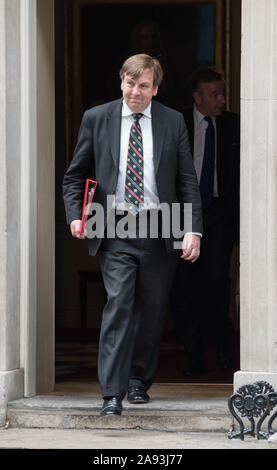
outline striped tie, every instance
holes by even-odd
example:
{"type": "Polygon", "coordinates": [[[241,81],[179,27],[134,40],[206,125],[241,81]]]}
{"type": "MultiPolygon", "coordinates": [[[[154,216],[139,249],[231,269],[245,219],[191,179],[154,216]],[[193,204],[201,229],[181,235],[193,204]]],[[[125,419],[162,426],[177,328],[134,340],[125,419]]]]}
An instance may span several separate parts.
{"type": "Polygon", "coordinates": [[[144,205],[144,192],[143,169],[143,145],[141,128],[138,120],[142,117],[141,113],[131,115],[133,116],[133,122],[130,131],[128,150],[126,173],[125,190],[125,200],[128,204],[128,208],[131,210],[135,210],[136,214],[140,209],[140,205],[144,205]]]}

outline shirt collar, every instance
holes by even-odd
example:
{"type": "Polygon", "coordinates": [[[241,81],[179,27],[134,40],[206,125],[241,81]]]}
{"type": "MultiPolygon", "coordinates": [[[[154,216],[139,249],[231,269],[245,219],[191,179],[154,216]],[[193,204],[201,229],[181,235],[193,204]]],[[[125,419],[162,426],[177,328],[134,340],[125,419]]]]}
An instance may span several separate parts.
{"type": "MultiPolygon", "coordinates": [[[[196,124],[197,125],[201,124],[205,117],[196,107],[194,104],[194,117],[196,124]]],[[[216,121],[215,118],[215,117],[212,116],[211,119],[214,125],[216,121]]]]}
{"type": "MultiPolygon", "coordinates": [[[[125,101],[126,100],[123,100],[122,111],[122,117],[131,116],[133,113],[127,105],[125,101]]],[[[141,114],[149,118],[151,118],[151,106],[152,102],[150,102],[150,103],[147,107],[141,114]]]]}

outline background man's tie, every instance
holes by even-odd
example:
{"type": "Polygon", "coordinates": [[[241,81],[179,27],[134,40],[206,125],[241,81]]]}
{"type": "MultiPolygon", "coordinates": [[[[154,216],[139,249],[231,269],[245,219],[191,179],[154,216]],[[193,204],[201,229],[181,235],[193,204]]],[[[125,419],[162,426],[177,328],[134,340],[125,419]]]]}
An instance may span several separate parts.
{"type": "Polygon", "coordinates": [[[143,153],[143,144],[141,128],[138,120],[142,117],[141,113],[131,115],[133,116],[133,122],[130,131],[128,150],[125,186],[125,200],[128,204],[128,207],[138,212],[140,208],[140,205],[144,205],[144,196],[143,153]]]}
{"type": "Polygon", "coordinates": [[[206,130],[205,139],[204,155],[203,160],[200,182],[200,189],[203,208],[207,207],[211,204],[213,199],[214,185],[215,159],[215,133],[214,126],[210,117],[203,118],[208,122],[208,126],[206,130]]]}

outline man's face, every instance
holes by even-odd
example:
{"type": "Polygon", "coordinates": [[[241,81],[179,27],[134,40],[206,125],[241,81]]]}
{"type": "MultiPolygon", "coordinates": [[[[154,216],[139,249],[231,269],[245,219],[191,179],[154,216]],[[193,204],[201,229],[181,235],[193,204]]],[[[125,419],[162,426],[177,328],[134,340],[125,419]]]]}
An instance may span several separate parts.
{"type": "Polygon", "coordinates": [[[153,96],[156,96],[158,91],[158,87],[153,87],[153,69],[146,69],[138,78],[134,78],[127,74],[125,74],[124,78],[121,83],[121,88],[124,100],[133,113],[138,113],[143,112],[149,104],[153,96]]]}
{"type": "Polygon", "coordinates": [[[205,116],[217,116],[221,115],[225,108],[226,101],[225,94],[225,84],[223,80],[207,83],[203,83],[200,90],[193,93],[194,102],[198,110],[205,116]]]}

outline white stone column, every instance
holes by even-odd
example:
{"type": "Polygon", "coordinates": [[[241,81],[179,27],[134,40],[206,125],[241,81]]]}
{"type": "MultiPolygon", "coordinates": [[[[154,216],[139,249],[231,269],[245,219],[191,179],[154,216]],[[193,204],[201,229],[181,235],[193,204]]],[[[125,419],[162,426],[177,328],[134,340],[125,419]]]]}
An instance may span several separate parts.
{"type": "Polygon", "coordinates": [[[20,195],[21,209],[20,213],[21,237],[21,315],[20,333],[21,353],[21,366],[24,370],[24,396],[31,396],[36,393],[37,385],[36,369],[37,365],[37,264],[38,253],[37,242],[37,164],[37,55],[37,0],[20,0],[20,17],[21,75],[20,79],[21,91],[21,157],[20,176],[21,193],[20,195]]]}
{"type": "Polygon", "coordinates": [[[37,16],[37,250],[38,254],[37,262],[37,350],[36,393],[40,394],[53,391],[55,382],[55,244],[55,65],[54,22],[54,0],[36,0],[37,16]]]}
{"type": "Polygon", "coordinates": [[[259,380],[268,381],[277,391],[277,4],[276,0],[242,0],[242,44],[241,77],[241,240],[240,252],[241,304],[241,370],[234,374],[234,389],[237,390],[239,386],[259,380]]]}
{"type": "Polygon", "coordinates": [[[6,416],[6,405],[8,401],[23,395],[23,371],[20,366],[20,0],[0,0],[0,133],[0,234],[1,238],[0,249],[0,395],[0,425],[4,424],[6,416]]]}

